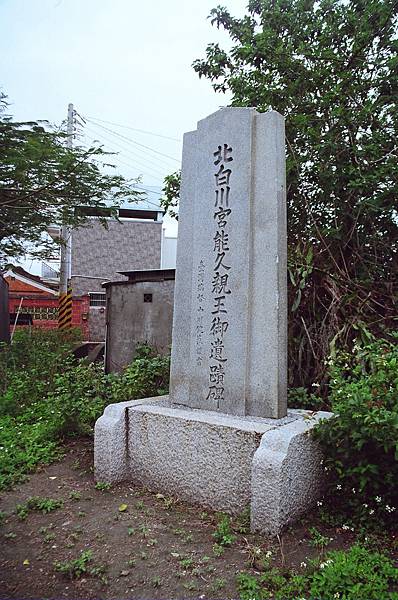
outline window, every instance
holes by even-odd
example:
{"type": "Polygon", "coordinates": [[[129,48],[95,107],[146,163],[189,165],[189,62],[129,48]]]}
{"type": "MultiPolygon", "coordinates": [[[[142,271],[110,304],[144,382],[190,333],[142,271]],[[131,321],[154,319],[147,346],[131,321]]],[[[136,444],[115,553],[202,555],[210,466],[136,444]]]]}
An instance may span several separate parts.
{"type": "Polygon", "coordinates": [[[96,292],[91,292],[90,294],[89,292],[90,302],[90,307],[105,307],[106,305],[106,293],[96,292]]]}

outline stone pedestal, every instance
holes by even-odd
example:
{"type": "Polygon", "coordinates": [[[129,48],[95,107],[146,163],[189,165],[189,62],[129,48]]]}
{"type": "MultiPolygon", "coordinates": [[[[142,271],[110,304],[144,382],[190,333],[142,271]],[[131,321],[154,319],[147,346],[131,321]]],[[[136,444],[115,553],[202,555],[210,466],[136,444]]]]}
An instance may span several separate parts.
{"type": "Polygon", "coordinates": [[[137,482],[155,491],[173,495],[181,499],[212,510],[224,511],[237,515],[250,506],[252,530],[276,534],[311,506],[319,496],[322,484],[322,473],[319,449],[308,433],[319,419],[329,417],[330,413],[310,413],[306,411],[289,410],[287,417],[277,420],[252,417],[240,417],[172,405],[168,396],[146,399],[107,406],[104,415],[96,422],[95,476],[98,481],[118,482],[127,480],[137,482]]]}

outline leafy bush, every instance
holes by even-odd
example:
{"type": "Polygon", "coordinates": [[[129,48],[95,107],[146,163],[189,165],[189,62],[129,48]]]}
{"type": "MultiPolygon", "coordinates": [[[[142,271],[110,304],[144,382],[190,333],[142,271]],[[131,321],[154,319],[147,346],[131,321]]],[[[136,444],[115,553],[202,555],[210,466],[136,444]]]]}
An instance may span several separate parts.
{"type": "Polygon", "coordinates": [[[323,600],[337,598],[348,600],[398,600],[398,594],[392,590],[398,581],[398,572],[390,560],[385,556],[377,552],[372,553],[363,547],[356,545],[345,551],[332,551],[328,553],[324,561],[313,567],[312,571],[301,575],[291,574],[283,574],[275,568],[270,570],[259,576],[255,576],[245,573],[240,573],[237,577],[237,585],[241,600],[264,600],[271,597],[277,600],[283,600],[304,598],[308,600],[323,600]]]}
{"type": "Polygon", "coordinates": [[[318,598],[342,598],[356,600],[393,600],[398,598],[398,593],[390,591],[392,585],[398,583],[398,571],[387,557],[379,553],[372,553],[360,546],[355,545],[348,552],[334,551],[328,553],[327,560],[321,564],[319,571],[313,574],[311,584],[311,597],[318,598]]]}
{"type": "Polygon", "coordinates": [[[307,389],[303,387],[297,387],[288,389],[288,408],[312,410],[314,411],[321,410],[327,410],[329,408],[323,399],[314,393],[309,393],[307,389]]]}
{"type": "Polygon", "coordinates": [[[119,401],[143,398],[167,394],[169,385],[170,355],[157,355],[155,351],[147,345],[144,344],[136,348],[136,354],[132,363],[126,368],[121,377],[114,379],[112,386],[112,395],[119,401]]]}
{"type": "Polygon", "coordinates": [[[41,399],[54,388],[54,376],[66,369],[72,364],[70,352],[80,338],[80,332],[77,328],[65,333],[57,330],[43,330],[39,328],[17,330],[14,336],[13,343],[9,345],[2,344],[0,350],[0,415],[20,414],[29,404],[41,399]]]}
{"type": "Polygon", "coordinates": [[[107,404],[136,398],[153,396],[167,392],[170,360],[168,356],[158,356],[147,346],[140,348],[133,363],[120,375],[110,374],[106,375],[100,365],[76,361],[70,353],[77,339],[76,332],[65,336],[57,331],[34,330],[17,332],[12,345],[4,346],[0,354],[0,372],[3,376],[0,383],[0,489],[22,480],[38,464],[48,464],[62,454],[61,442],[66,435],[91,434],[95,422],[101,415],[107,404]]]}
{"type": "Polygon", "coordinates": [[[364,521],[378,523],[395,518],[398,507],[398,490],[396,485],[398,474],[398,345],[382,340],[363,346],[355,346],[351,354],[341,353],[330,362],[331,388],[330,397],[332,408],[336,415],[333,419],[321,423],[314,433],[323,447],[325,468],[328,474],[328,493],[333,499],[333,505],[341,512],[350,514],[364,521]]]}

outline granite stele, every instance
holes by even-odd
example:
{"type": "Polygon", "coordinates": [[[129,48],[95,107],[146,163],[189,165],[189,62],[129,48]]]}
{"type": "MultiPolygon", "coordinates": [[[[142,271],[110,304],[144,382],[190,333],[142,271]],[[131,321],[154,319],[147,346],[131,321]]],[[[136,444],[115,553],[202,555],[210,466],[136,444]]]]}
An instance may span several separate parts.
{"type": "Polygon", "coordinates": [[[287,410],[287,364],[286,215],[284,118],[276,112],[259,113],[249,108],[224,108],[199,122],[197,130],[184,136],[171,368],[170,395],[109,405],[95,426],[95,475],[98,480],[112,482],[131,480],[211,509],[237,514],[250,505],[252,529],[275,534],[311,506],[321,494],[322,480],[321,453],[309,432],[321,418],[328,418],[330,413],[311,413],[300,410],[287,410]]]}

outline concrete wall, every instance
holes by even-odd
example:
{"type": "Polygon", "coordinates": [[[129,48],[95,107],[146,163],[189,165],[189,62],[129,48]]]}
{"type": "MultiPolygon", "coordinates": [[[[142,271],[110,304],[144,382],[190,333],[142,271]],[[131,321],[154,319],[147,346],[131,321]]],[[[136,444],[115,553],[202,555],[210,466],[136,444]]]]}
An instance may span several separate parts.
{"type": "Polygon", "coordinates": [[[171,344],[171,338],[174,296],[174,280],[158,280],[160,281],[137,282],[114,282],[106,285],[107,305],[106,366],[107,372],[119,371],[130,363],[134,355],[137,344],[147,343],[162,353],[167,352],[171,344]],[[144,302],[144,295],[152,294],[152,302],[144,302]]]}
{"type": "Polygon", "coordinates": [[[8,292],[8,284],[4,278],[0,275],[0,342],[9,342],[10,337],[9,324],[9,315],[8,292]]]}

